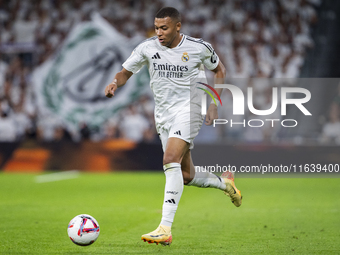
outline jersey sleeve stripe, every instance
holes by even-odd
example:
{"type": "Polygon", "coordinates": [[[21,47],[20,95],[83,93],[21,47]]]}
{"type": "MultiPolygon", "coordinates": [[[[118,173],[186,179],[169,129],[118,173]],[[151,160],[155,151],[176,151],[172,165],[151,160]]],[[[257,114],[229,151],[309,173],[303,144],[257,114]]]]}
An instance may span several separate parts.
{"type": "Polygon", "coordinates": [[[212,52],[213,51],[214,51],[210,44],[206,43],[202,38],[196,38],[188,36],[186,37],[196,42],[204,44],[205,46],[210,48],[212,52]]]}
{"type": "Polygon", "coordinates": [[[205,44],[201,39],[200,41],[189,38],[187,38],[187,40],[198,43],[202,44],[208,48],[210,52],[214,53],[213,52],[213,50],[209,45],[205,44]]]}

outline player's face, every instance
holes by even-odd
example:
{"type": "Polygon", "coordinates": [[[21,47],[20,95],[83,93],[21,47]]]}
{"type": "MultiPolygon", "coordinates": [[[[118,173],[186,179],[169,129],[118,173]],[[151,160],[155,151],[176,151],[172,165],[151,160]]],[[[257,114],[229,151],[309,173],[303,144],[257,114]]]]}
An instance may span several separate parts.
{"type": "Polygon", "coordinates": [[[178,44],[179,32],[182,23],[173,21],[170,17],[166,17],[164,18],[155,18],[154,22],[156,35],[158,36],[158,39],[162,46],[165,46],[171,48],[175,47],[178,44]]]}

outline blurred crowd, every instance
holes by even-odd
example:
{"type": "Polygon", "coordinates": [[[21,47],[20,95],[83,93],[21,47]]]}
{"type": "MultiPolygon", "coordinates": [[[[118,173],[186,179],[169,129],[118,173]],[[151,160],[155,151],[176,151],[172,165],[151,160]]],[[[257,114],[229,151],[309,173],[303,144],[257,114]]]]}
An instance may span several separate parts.
{"type": "MultiPolygon", "coordinates": [[[[45,141],[59,140],[69,136],[63,126],[52,118],[39,119],[32,86],[31,75],[33,70],[56,52],[72,27],[77,23],[88,20],[93,11],[98,12],[120,32],[129,38],[138,37],[149,37],[154,35],[153,17],[158,10],[165,6],[173,6],[182,13],[182,32],[191,36],[201,38],[211,43],[225,65],[227,70],[227,77],[235,79],[248,79],[254,89],[257,109],[267,109],[271,95],[271,84],[257,83],[252,78],[298,78],[306,51],[314,46],[311,36],[311,31],[317,20],[316,8],[321,4],[321,0],[259,0],[255,1],[239,0],[77,0],[29,0],[25,1],[15,0],[0,0],[0,114],[0,141],[13,141],[29,136],[45,141]]],[[[153,103],[151,97],[145,96],[140,101],[121,111],[100,128],[93,130],[84,123],[79,125],[78,139],[86,139],[95,136],[101,139],[123,137],[137,141],[151,141],[157,139],[153,121],[153,103]],[[136,123],[129,126],[125,123],[136,123]]],[[[236,136],[247,135],[243,133],[236,136]]]]}
{"type": "Polygon", "coordinates": [[[322,133],[320,138],[320,142],[323,144],[329,144],[340,145],[340,84],[339,84],[337,89],[337,93],[336,94],[331,102],[328,112],[326,114],[326,118],[322,121],[323,123],[322,133]]]}

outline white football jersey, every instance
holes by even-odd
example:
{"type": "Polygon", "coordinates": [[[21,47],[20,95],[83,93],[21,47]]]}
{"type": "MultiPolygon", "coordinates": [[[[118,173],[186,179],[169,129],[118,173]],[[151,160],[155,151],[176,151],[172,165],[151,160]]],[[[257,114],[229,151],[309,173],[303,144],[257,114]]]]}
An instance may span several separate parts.
{"type": "MultiPolygon", "coordinates": [[[[210,70],[214,70],[217,66],[219,62],[219,58],[210,44],[200,39],[193,38],[182,34],[182,39],[178,45],[172,49],[161,45],[157,36],[148,39],[139,44],[134,50],[131,56],[123,63],[123,67],[130,72],[137,73],[146,64],[150,74],[150,86],[153,92],[155,101],[155,120],[157,124],[163,124],[174,117],[176,113],[182,109],[188,108],[190,104],[190,99],[193,95],[190,92],[190,86],[193,81],[199,78],[205,78],[204,69],[203,64],[210,70]]],[[[201,95],[200,90],[196,92],[201,95]]]]}

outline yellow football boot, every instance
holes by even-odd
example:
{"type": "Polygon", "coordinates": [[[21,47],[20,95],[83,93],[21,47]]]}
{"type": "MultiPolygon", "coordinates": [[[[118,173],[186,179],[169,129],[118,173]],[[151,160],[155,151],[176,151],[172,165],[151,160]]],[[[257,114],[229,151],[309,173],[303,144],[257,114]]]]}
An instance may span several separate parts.
{"type": "Polygon", "coordinates": [[[222,174],[221,177],[224,181],[226,185],[226,189],[225,189],[224,193],[229,196],[233,204],[237,207],[241,206],[242,202],[242,198],[241,193],[236,187],[234,181],[234,174],[231,172],[227,171],[222,174]]]}
{"type": "Polygon", "coordinates": [[[172,242],[171,228],[167,226],[162,225],[158,225],[160,226],[155,230],[147,234],[142,235],[141,240],[144,240],[144,242],[152,243],[156,243],[158,245],[159,243],[163,245],[163,246],[168,245],[170,245],[172,242]]]}

